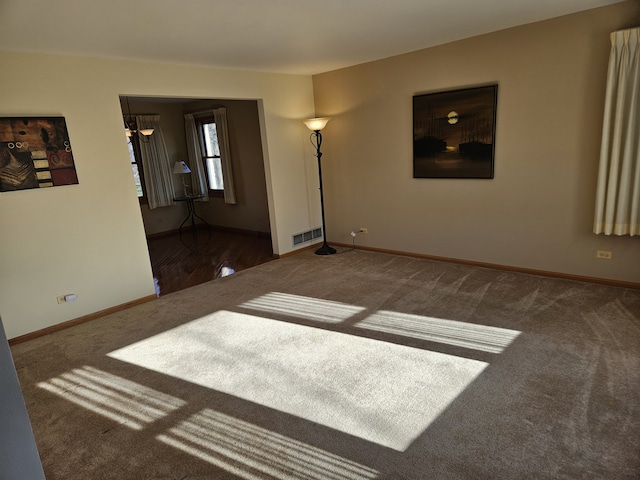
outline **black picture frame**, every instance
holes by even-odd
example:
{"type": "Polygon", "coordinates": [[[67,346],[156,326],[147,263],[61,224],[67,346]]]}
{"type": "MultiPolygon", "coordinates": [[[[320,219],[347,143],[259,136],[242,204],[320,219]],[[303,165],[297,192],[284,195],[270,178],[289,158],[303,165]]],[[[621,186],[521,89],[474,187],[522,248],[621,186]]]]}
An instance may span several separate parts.
{"type": "Polygon", "coordinates": [[[494,151],[498,84],[474,87],[413,96],[413,177],[419,178],[494,179],[494,151]]]}

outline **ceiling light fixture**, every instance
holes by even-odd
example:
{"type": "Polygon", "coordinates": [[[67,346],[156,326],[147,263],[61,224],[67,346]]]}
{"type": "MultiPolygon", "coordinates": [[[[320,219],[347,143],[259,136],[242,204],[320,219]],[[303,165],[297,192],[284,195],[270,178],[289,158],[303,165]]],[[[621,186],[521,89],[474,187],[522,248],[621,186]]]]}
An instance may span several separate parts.
{"type": "Polygon", "coordinates": [[[123,115],[125,130],[125,134],[130,140],[132,136],[137,136],[139,140],[141,140],[148,144],[149,139],[144,138],[153,134],[154,130],[153,128],[139,129],[137,127],[137,122],[135,116],[132,115],[130,111],[129,99],[130,98],[126,97],[127,109],[127,114],[123,115]]]}

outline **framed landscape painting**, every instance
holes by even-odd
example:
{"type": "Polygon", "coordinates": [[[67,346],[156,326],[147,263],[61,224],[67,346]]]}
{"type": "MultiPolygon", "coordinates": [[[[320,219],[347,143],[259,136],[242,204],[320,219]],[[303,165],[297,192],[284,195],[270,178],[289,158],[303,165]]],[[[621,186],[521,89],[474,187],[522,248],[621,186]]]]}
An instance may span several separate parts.
{"type": "Polygon", "coordinates": [[[70,142],[64,117],[5,117],[0,119],[0,192],[12,191],[66,185],[78,184],[77,176],[70,142]]]}
{"type": "Polygon", "coordinates": [[[494,149],[497,99],[497,85],[492,85],[413,96],[413,162],[414,178],[462,178],[491,179],[494,175],[494,149]]]}

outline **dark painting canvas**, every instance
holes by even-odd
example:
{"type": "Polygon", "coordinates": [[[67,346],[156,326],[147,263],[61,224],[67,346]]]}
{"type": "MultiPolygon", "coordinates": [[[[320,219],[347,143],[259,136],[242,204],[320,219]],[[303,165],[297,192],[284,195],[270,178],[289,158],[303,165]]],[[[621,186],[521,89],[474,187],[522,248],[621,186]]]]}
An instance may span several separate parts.
{"type": "Polygon", "coordinates": [[[64,117],[9,117],[0,119],[0,188],[1,192],[74,184],[78,183],[72,151],[64,117]]]}
{"type": "Polygon", "coordinates": [[[413,121],[414,178],[493,178],[494,164],[494,151],[497,85],[472,88],[414,96],[413,101],[413,121]]]}

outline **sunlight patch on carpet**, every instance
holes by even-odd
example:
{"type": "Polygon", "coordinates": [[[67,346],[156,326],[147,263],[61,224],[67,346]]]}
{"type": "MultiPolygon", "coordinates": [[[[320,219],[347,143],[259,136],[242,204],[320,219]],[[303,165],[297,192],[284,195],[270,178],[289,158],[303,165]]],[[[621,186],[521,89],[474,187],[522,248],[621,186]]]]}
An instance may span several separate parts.
{"type": "Polygon", "coordinates": [[[283,314],[288,316],[327,323],[339,323],[348,319],[354,315],[365,310],[365,308],[339,302],[308,297],[282,293],[278,292],[272,292],[256,298],[240,305],[240,307],[265,312],[283,314]]]}
{"type": "Polygon", "coordinates": [[[185,401],[152,389],[123,378],[89,366],[85,366],[63,374],[47,381],[38,383],[37,386],[89,410],[135,430],[141,430],[144,426],[166,416],[173,411],[185,405],[185,401]]]}
{"type": "Polygon", "coordinates": [[[262,480],[275,478],[286,480],[366,480],[376,478],[379,472],[370,468],[318,448],[211,409],[204,409],[156,438],[164,443],[210,463],[246,480],[262,480]]]}
{"type": "Polygon", "coordinates": [[[501,353],[521,332],[513,330],[490,326],[402,313],[390,311],[379,311],[357,323],[356,327],[379,331],[392,334],[451,345],[493,353],[501,353]]]}
{"type": "Polygon", "coordinates": [[[404,451],[438,416],[488,365],[484,362],[331,331],[227,311],[220,311],[109,353],[110,357],[263,405],[399,451],[404,451]]]}

